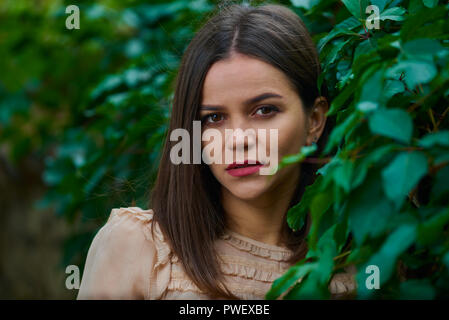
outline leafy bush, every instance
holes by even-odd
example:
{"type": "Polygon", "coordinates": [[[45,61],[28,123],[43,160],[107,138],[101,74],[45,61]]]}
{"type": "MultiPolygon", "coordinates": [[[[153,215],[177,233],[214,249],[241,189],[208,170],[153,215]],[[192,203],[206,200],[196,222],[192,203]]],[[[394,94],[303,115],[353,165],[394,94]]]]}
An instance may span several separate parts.
{"type": "Polygon", "coordinates": [[[314,184],[308,187],[302,201],[288,212],[288,224],[296,230],[300,227],[306,214],[310,212],[312,223],[308,239],[310,250],[304,260],[291,267],[285,275],[275,281],[266,297],[275,298],[287,291],[286,299],[329,298],[327,287],[331,276],[349,265],[357,265],[357,293],[359,298],[435,298],[449,296],[449,201],[449,135],[448,126],[449,94],[448,5],[430,1],[370,1],[380,9],[380,29],[369,30],[366,26],[368,1],[346,1],[342,10],[336,8],[335,1],[291,1],[299,6],[309,22],[317,23],[334,16],[329,13],[338,9],[336,25],[328,32],[316,36],[325,77],[332,94],[333,100],[328,114],[337,116],[337,124],[325,149],[325,155],[336,149],[336,154],[319,171],[319,176],[314,184]],[[369,290],[365,284],[367,277],[366,268],[371,264],[380,269],[380,290],[369,290]]]}

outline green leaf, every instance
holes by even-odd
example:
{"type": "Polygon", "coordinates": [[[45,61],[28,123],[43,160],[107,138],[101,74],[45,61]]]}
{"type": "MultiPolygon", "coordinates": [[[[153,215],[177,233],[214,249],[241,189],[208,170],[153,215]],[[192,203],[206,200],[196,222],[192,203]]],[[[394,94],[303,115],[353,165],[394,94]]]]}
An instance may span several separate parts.
{"type": "Polygon", "coordinates": [[[319,281],[320,277],[320,273],[316,271],[314,272],[312,271],[298,284],[294,286],[294,288],[288,292],[288,293],[285,297],[286,300],[307,300],[314,299],[312,300],[324,299],[328,299],[329,295],[329,292],[326,285],[324,285],[319,281]]]}
{"type": "Polygon", "coordinates": [[[442,260],[446,267],[449,272],[449,251],[445,253],[442,259],[442,260]]]}
{"type": "Polygon", "coordinates": [[[373,111],[377,109],[379,104],[379,101],[382,95],[383,83],[383,70],[379,70],[368,77],[368,79],[363,85],[361,94],[360,101],[357,105],[357,109],[362,112],[367,113],[373,111]]]}
{"type": "Polygon", "coordinates": [[[347,240],[349,235],[350,229],[349,231],[348,224],[348,215],[346,211],[343,211],[338,218],[336,222],[336,226],[335,230],[334,235],[335,242],[337,246],[337,252],[341,252],[341,251],[347,240]]]}
{"type": "Polygon", "coordinates": [[[347,193],[351,190],[352,176],[354,169],[354,164],[352,161],[348,160],[343,160],[340,165],[334,169],[334,173],[333,176],[336,184],[343,188],[347,193]]]}
{"type": "Polygon", "coordinates": [[[407,11],[403,8],[399,7],[394,7],[386,10],[381,13],[379,18],[383,21],[386,20],[400,21],[404,20],[403,14],[407,11]]]}
{"type": "Polygon", "coordinates": [[[114,106],[117,107],[123,105],[124,105],[125,101],[127,101],[129,94],[128,92],[122,92],[124,93],[119,93],[110,95],[107,97],[106,102],[110,103],[114,106]]]}
{"type": "Polygon", "coordinates": [[[449,210],[446,209],[442,212],[432,217],[421,224],[418,228],[418,235],[417,239],[421,244],[426,245],[430,244],[436,241],[443,233],[446,226],[449,221],[449,210]]]}
{"type": "Polygon", "coordinates": [[[428,279],[412,279],[404,282],[400,284],[400,299],[409,300],[433,300],[436,294],[435,290],[431,283],[428,279]]]}
{"type": "Polygon", "coordinates": [[[309,233],[308,238],[308,243],[311,249],[315,249],[318,241],[318,233],[321,220],[322,216],[326,213],[332,203],[333,199],[332,194],[328,192],[324,192],[319,194],[314,197],[311,203],[310,208],[312,223],[309,233]]]}
{"type": "Polygon", "coordinates": [[[419,140],[418,145],[425,148],[431,148],[435,146],[449,147],[449,131],[447,130],[441,130],[443,131],[433,132],[428,134],[419,140]]]}
{"type": "Polygon", "coordinates": [[[369,154],[363,156],[363,157],[356,165],[353,174],[352,188],[358,187],[364,180],[368,171],[373,164],[377,163],[390,152],[393,150],[394,146],[392,145],[385,145],[371,151],[369,154]]]}
{"type": "Polygon", "coordinates": [[[423,0],[423,3],[426,7],[431,8],[435,7],[438,3],[438,0],[423,0]]]}
{"type": "Polygon", "coordinates": [[[422,152],[403,152],[398,154],[394,159],[382,172],[382,177],[383,187],[388,198],[395,202],[397,209],[401,206],[405,198],[408,194],[428,171],[427,158],[422,152]]]}
{"type": "Polygon", "coordinates": [[[365,11],[366,11],[367,6],[369,5],[369,1],[367,0],[342,0],[342,1],[351,14],[355,17],[359,19],[363,19],[366,15],[365,11]]]}
{"type": "MultiPolygon", "coordinates": [[[[321,262],[325,260],[329,260],[329,257],[332,261],[336,253],[336,245],[334,239],[334,235],[337,225],[334,224],[323,233],[319,240],[317,244],[317,255],[321,262]]],[[[326,265],[328,266],[319,265],[318,268],[319,272],[321,270],[323,274],[332,270],[333,262],[329,261],[326,261],[327,264],[332,264],[332,266],[326,265]]],[[[326,275],[321,281],[323,282],[327,282],[326,275]]]]}
{"type": "Polygon", "coordinates": [[[317,144],[313,144],[309,146],[303,146],[298,154],[290,155],[283,157],[279,165],[279,169],[291,164],[298,163],[302,162],[306,157],[312,155],[317,149],[317,144]]]}
{"type": "Polygon", "coordinates": [[[345,41],[341,41],[337,43],[334,45],[329,53],[326,58],[326,65],[329,65],[333,63],[339,56],[340,51],[353,39],[348,39],[345,41]]]}
{"type": "Polygon", "coordinates": [[[424,8],[424,6],[422,0],[410,0],[409,3],[408,10],[409,14],[413,15],[415,14],[424,8]]]}
{"type": "Polygon", "coordinates": [[[331,105],[329,110],[326,114],[326,116],[331,116],[336,114],[343,105],[351,96],[357,88],[357,84],[354,80],[331,102],[331,105]]]}
{"type": "Polygon", "coordinates": [[[86,183],[84,187],[84,191],[86,194],[90,194],[107,172],[107,168],[104,164],[103,166],[100,166],[90,178],[88,182],[86,183]]]}
{"type": "Polygon", "coordinates": [[[343,34],[348,34],[352,35],[355,33],[351,31],[351,30],[362,25],[361,24],[356,18],[352,17],[351,17],[338,24],[333,28],[329,34],[322,38],[318,43],[318,48],[319,52],[321,52],[323,48],[329,41],[338,36],[345,35],[343,34]]]}
{"type": "Polygon", "coordinates": [[[374,111],[369,118],[369,126],[371,130],[374,134],[377,134],[392,138],[404,143],[409,144],[411,139],[413,127],[413,123],[410,117],[407,112],[401,109],[386,109],[382,108],[374,111]]]}
{"type": "Polygon", "coordinates": [[[109,75],[92,91],[91,96],[92,99],[95,99],[105,92],[114,90],[115,89],[119,87],[123,82],[123,80],[121,76],[117,75],[109,75]]]}
{"type": "Polygon", "coordinates": [[[287,220],[289,227],[293,230],[299,230],[303,227],[305,218],[308,212],[308,210],[312,201],[321,187],[321,184],[323,180],[323,176],[320,175],[315,181],[312,185],[307,186],[301,199],[301,201],[288,210],[287,216],[287,220]]]}
{"type": "Polygon", "coordinates": [[[440,8],[423,8],[418,10],[413,14],[407,17],[400,31],[401,39],[405,42],[411,39],[418,38],[427,38],[432,36],[431,32],[434,30],[437,31],[439,26],[435,22],[441,19],[445,19],[447,16],[447,10],[440,10],[440,8]],[[431,28],[424,28],[428,23],[431,28]]]}
{"type": "Polygon", "coordinates": [[[437,74],[437,70],[434,64],[428,61],[420,60],[408,60],[406,61],[402,61],[393,67],[387,72],[387,76],[394,78],[394,76],[403,72],[405,74],[404,79],[409,89],[414,89],[416,85],[420,84],[424,84],[430,82],[437,74]]]}
{"type": "Polygon", "coordinates": [[[382,97],[385,104],[391,97],[398,93],[401,93],[405,91],[405,87],[403,82],[399,80],[386,80],[383,92],[382,93],[382,97]]]}
{"type": "Polygon", "coordinates": [[[291,0],[292,5],[296,7],[303,8],[307,9],[307,10],[311,9],[315,4],[316,6],[317,0],[291,0]]]}
{"type": "Polygon", "coordinates": [[[355,241],[357,245],[361,245],[365,241],[367,237],[375,237],[385,232],[394,211],[394,209],[391,202],[384,196],[381,185],[379,183],[379,178],[375,171],[370,170],[364,183],[358,188],[353,191],[347,201],[346,211],[349,215],[349,223],[350,229],[354,236],[355,241]]]}
{"type": "Polygon", "coordinates": [[[447,164],[446,166],[440,169],[437,173],[435,177],[435,181],[434,185],[432,189],[432,193],[434,197],[438,197],[444,193],[449,191],[449,182],[448,184],[449,178],[449,167],[447,164]]]}
{"type": "Polygon", "coordinates": [[[334,257],[336,253],[336,244],[334,240],[334,235],[336,224],[330,228],[321,236],[317,245],[317,250],[314,256],[318,258],[314,268],[310,270],[310,273],[287,294],[285,298],[288,299],[325,299],[329,297],[329,291],[327,287],[334,265],[334,257]]]}
{"type": "Polygon", "coordinates": [[[279,278],[274,281],[270,289],[267,293],[265,298],[271,300],[277,299],[281,294],[285,292],[299,280],[308,274],[317,267],[317,263],[307,263],[303,260],[288,269],[286,273],[279,278]]]}
{"type": "Polygon", "coordinates": [[[391,2],[388,0],[371,0],[371,4],[377,6],[381,12],[383,11],[388,2],[391,2]]]}
{"type": "Polygon", "coordinates": [[[331,134],[328,142],[325,148],[324,153],[326,154],[328,153],[336,146],[341,142],[345,134],[350,130],[355,127],[360,120],[360,113],[356,112],[352,112],[344,121],[333,130],[331,134]]]}
{"type": "MultiPolygon", "coordinates": [[[[388,237],[382,245],[381,249],[375,254],[371,258],[361,270],[365,270],[366,266],[370,265],[374,265],[378,267],[380,272],[380,278],[379,280],[381,288],[391,277],[395,269],[397,259],[404,251],[408,249],[415,240],[416,234],[416,226],[414,225],[405,224],[400,226],[392,233],[388,237]]],[[[364,298],[372,294],[372,290],[368,290],[365,285],[366,277],[366,273],[362,272],[357,274],[358,292],[359,297],[364,298]]]]}
{"type": "Polygon", "coordinates": [[[416,39],[406,42],[402,47],[404,53],[409,59],[416,60],[425,60],[432,61],[434,56],[441,56],[447,54],[448,50],[444,47],[436,40],[430,39],[424,38],[426,39],[416,39]]]}

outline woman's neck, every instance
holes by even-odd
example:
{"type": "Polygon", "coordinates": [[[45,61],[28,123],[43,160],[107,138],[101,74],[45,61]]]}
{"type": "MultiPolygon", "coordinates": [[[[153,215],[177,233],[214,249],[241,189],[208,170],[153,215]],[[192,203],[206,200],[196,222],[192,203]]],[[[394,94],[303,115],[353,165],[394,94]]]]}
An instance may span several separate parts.
{"type": "Polygon", "coordinates": [[[288,183],[262,195],[256,199],[246,200],[236,197],[224,187],[222,191],[222,202],[226,217],[226,224],[229,229],[242,235],[255,240],[269,244],[279,246],[284,246],[282,234],[283,230],[285,214],[288,208],[293,195],[296,189],[297,179],[294,179],[293,183],[288,183]]]}

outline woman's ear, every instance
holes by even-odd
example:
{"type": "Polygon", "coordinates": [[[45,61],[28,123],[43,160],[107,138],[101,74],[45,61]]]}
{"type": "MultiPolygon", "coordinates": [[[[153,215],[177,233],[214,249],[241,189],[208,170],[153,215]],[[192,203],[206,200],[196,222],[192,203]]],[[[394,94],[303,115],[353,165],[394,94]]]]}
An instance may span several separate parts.
{"type": "Polygon", "coordinates": [[[307,140],[307,145],[311,145],[314,142],[318,141],[325,127],[327,116],[326,118],[326,114],[329,108],[327,99],[321,96],[316,99],[312,108],[308,113],[308,128],[307,137],[306,142],[307,140]]]}

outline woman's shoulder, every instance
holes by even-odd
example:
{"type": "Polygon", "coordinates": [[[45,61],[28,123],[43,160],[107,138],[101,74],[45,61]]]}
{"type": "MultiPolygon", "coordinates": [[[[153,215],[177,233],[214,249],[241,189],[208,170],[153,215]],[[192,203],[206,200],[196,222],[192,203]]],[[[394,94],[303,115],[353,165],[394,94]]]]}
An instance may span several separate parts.
{"type": "Polygon", "coordinates": [[[152,298],[160,296],[160,287],[167,277],[163,271],[168,265],[171,250],[165,242],[161,231],[153,219],[154,213],[152,209],[146,210],[136,207],[112,209],[107,221],[96,234],[91,244],[87,257],[78,299],[103,298],[123,299],[132,298],[152,298]],[[151,284],[149,278],[151,274],[151,284]]]}
{"type": "Polygon", "coordinates": [[[109,238],[114,238],[126,243],[133,241],[152,241],[155,246],[159,247],[164,245],[165,241],[164,237],[158,225],[154,220],[154,211],[151,209],[142,209],[139,207],[121,207],[112,209],[105,225],[100,229],[99,233],[104,233],[113,234],[109,238]]]}
{"type": "Polygon", "coordinates": [[[121,218],[130,219],[136,221],[140,221],[144,223],[152,222],[154,214],[153,209],[149,209],[145,210],[140,208],[141,207],[121,207],[119,208],[113,208],[110,213],[107,223],[114,220],[114,219],[121,218]]]}
{"type": "Polygon", "coordinates": [[[113,235],[114,233],[116,239],[122,243],[118,245],[124,247],[139,246],[142,242],[146,243],[142,246],[151,247],[157,252],[157,259],[155,262],[155,268],[168,262],[171,257],[172,250],[165,237],[158,223],[154,219],[154,211],[151,209],[142,209],[139,207],[122,207],[112,209],[109,217],[106,223],[103,227],[107,233],[108,229],[113,235]]]}
{"type": "Polygon", "coordinates": [[[154,214],[152,210],[143,210],[137,207],[121,208],[112,209],[106,222],[97,233],[95,238],[98,238],[107,236],[113,243],[134,241],[152,240],[151,234],[150,232],[152,227],[154,214]]]}

